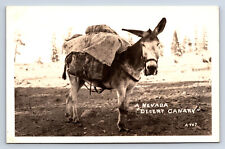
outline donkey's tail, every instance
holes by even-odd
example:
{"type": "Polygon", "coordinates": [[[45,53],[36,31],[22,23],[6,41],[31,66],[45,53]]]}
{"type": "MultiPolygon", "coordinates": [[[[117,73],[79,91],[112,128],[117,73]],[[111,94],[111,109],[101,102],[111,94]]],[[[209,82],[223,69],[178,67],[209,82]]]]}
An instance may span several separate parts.
{"type": "Polygon", "coordinates": [[[69,65],[72,61],[72,58],[73,52],[72,52],[66,56],[65,60],[64,71],[62,77],[65,81],[66,79],[66,75],[67,67],[69,67],[69,65]]]}
{"type": "Polygon", "coordinates": [[[66,79],[66,74],[67,64],[65,64],[64,67],[64,71],[62,77],[65,81],[66,79]]]}

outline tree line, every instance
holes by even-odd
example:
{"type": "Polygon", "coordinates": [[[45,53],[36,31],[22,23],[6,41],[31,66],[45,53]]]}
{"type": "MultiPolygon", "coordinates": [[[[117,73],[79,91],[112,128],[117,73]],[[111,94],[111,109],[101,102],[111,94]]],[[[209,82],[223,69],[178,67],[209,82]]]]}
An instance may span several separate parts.
{"type": "Polygon", "coordinates": [[[176,30],[174,32],[172,41],[171,46],[171,54],[178,56],[180,56],[185,53],[194,52],[200,52],[204,50],[207,51],[208,49],[208,39],[207,32],[204,30],[202,34],[201,38],[199,38],[198,33],[196,30],[195,33],[194,44],[187,35],[186,37],[185,35],[182,42],[182,39],[178,39],[178,34],[176,30]]]}
{"type": "MultiPolygon", "coordinates": [[[[207,33],[208,32],[204,31],[203,32],[200,39],[197,33],[199,32],[195,31],[195,35],[194,42],[190,40],[191,39],[187,36],[186,36],[182,39],[177,38],[179,37],[177,31],[175,30],[173,34],[171,46],[171,53],[172,55],[181,56],[185,53],[194,52],[200,52],[203,50],[207,51],[208,49],[208,38],[207,33]]],[[[56,41],[56,37],[55,33],[52,34],[51,49],[51,61],[54,62],[58,62],[60,59],[60,55],[62,54],[66,54],[67,52],[62,50],[62,48],[57,48],[56,41]]],[[[16,56],[21,54],[21,52],[17,50],[19,46],[25,46],[26,44],[22,41],[21,36],[21,34],[17,34],[15,41],[15,45],[16,44],[15,48],[14,63],[16,60],[16,56]]],[[[69,28],[68,31],[67,36],[66,36],[65,40],[71,37],[72,35],[72,28],[69,28]]],[[[131,44],[133,41],[131,35],[128,35],[128,40],[131,44]]],[[[161,53],[163,53],[163,48],[164,48],[163,44],[161,44],[161,53]]],[[[38,61],[42,62],[40,57],[38,61]]]]}

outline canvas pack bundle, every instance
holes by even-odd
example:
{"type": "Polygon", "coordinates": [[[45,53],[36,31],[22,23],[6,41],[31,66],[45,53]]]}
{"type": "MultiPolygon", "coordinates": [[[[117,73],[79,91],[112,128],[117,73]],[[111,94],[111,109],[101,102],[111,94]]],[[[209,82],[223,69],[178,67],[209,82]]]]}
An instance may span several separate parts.
{"type": "Polygon", "coordinates": [[[91,26],[87,28],[86,32],[87,34],[80,36],[79,35],[75,38],[71,38],[71,40],[67,40],[63,45],[63,51],[66,51],[66,53],[75,52],[80,52],[87,53],[95,58],[100,61],[100,62],[109,66],[111,66],[112,63],[115,57],[116,53],[121,53],[127,49],[131,44],[129,43],[125,40],[115,33],[114,32],[116,31],[110,31],[113,29],[109,29],[107,26],[103,25],[104,26],[98,25],[94,25],[96,26],[91,26]]]}
{"type": "Polygon", "coordinates": [[[103,80],[105,75],[106,75],[106,68],[108,69],[111,65],[115,57],[116,53],[120,53],[126,50],[130,44],[125,40],[119,36],[116,32],[106,25],[96,25],[92,26],[89,26],[86,30],[86,34],[82,36],[78,34],[75,38],[72,38],[64,43],[63,48],[66,52],[71,54],[72,58],[72,60],[69,69],[70,67],[70,73],[85,79],[90,80],[103,80]]]}
{"type": "Polygon", "coordinates": [[[67,56],[66,61],[68,62],[69,68],[68,70],[70,74],[74,75],[87,80],[92,81],[102,81],[107,75],[109,68],[108,66],[103,64],[93,57],[86,53],[76,52],[72,52],[67,56]]]}

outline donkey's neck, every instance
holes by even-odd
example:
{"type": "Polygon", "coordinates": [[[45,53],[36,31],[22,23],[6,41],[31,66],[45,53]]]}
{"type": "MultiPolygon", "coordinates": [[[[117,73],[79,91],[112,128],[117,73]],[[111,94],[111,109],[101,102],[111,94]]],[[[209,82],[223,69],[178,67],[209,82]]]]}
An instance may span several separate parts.
{"type": "Polygon", "coordinates": [[[124,53],[121,54],[119,59],[119,63],[122,69],[128,74],[129,74],[134,81],[139,81],[140,79],[140,74],[144,67],[144,65],[142,53],[142,47],[140,43],[140,41],[139,41],[127,49],[124,53]]]}
{"type": "Polygon", "coordinates": [[[129,61],[127,61],[130,66],[131,64],[132,68],[133,66],[135,70],[143,68],[144,64],[143,66],[142,51],[142,47],[140,43],[140,41],[137,42],[133,45],[127,49],[127,60],[129,61]]]}

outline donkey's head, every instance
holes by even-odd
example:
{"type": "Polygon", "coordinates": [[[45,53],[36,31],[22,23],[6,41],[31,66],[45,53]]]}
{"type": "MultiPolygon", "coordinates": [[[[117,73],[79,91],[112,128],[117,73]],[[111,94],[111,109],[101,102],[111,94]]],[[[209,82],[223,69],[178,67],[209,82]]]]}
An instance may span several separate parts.
{"type": "Polygon", "coordinates": [[[144,61],[145,69],[145,75],[157,75],[158,61],[160,50],[160,46],[159,48],[160,43],[158,38],[157,35],[163,31],[166,24],[166,20],[167,19],[163,18],[156,27],[153,31],[150,29],[147,31],[134,30],[126,29],[122,29],[138,36],[142,38],[136,43],[140,48],[142,51],[142,57],[144,61]]]}

